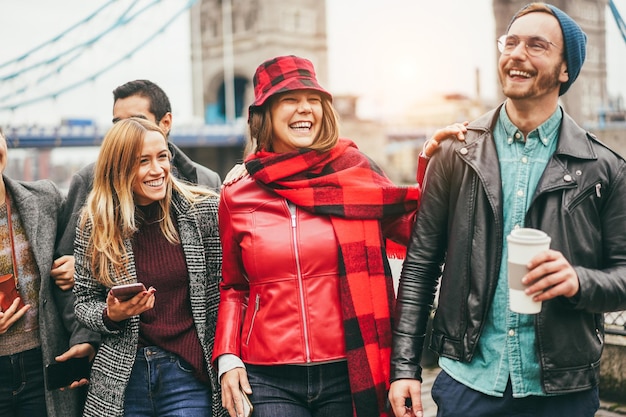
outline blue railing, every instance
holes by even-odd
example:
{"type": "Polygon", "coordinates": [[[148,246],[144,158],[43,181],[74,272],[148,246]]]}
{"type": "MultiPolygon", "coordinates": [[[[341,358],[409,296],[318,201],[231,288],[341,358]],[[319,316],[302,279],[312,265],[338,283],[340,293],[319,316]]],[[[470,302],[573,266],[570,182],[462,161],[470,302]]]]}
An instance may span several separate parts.
{"type": "MultiPolygon", "coordinates": [[[[21,126],[5,127],[4,131],[9,147],[16,148],[46,148],[92,146],[99,146],[108,128],[92,125],[77,125],[75,126],[21,126]]],[[[180,146],[187,147],[218,147],[243,145],[245,141],[245,130],[242,125],[222,125],[182,126],[175,126],[170,135],[170,141],[180,146]]]]}

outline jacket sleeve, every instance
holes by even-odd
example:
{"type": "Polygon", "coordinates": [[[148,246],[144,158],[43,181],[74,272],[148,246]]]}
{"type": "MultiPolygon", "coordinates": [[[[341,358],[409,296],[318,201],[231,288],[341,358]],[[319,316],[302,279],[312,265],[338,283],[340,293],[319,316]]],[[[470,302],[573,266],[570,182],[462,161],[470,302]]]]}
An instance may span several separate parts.
{"type": "Polygon", "coordinates": [[[65,255],[73,255],[74,251],[74,242],[76,235],[76,227],[81,210],[86,201],[92,185],[89,180],[83,174],[85,169],[94,169],[90,164],[89,168],[85,168],[73,175],[67,195],[60,216],[58,224],[57,240],[55,253],[55,257],[59,257],[65,255]]]}
{"type": "Polygon", "coordinates": [[[237,240],[231,219],[231,215],[228,205],[230,187],[226,187],[222,192],[218,214],[219,221],[220,237],[222,244],[222,282],[220,286],[220,299],[213,356],[213,362],[217,360],[220,355],[229,353],[240,357],[241,335],[241,330],[249,296],[249,285],[245,276],[241,256],[241,250],[237,240]]]}
{"type": "MultiPolygon", "coordinates": [[[[73,175],[68,193],[61,210],[58,223],[57,236],[55,248],[55,259],[64,255],[74,255],[74,242],[76,235],[76,227],[81,210],[86,201],[91,185],[88,179],[82,173],[94,167],[90,165],[73,175]]],[[[70,346],[82,343],[90,343],[96,347],[100,344],[100,334],[87,329],[76,320],[74,308],[75,297],[72,290],[63,291],[57,285],[53,285],[53,295],[62,315],[64,324],[70,336],[70,346]]]]}
{"type": "Polygon", "coordinates": [[[418,157],[418,163],[416,171],[416,181],[421,187],[424,183],[424,180],[426,171],[430,158],[425,156],[421,151],[418,157]]]}
{"type": "Polygon", "coordinates": [[[399,286],[393,334],[393,346],[391,362],[391,381],[404,378],[421,380],[422,369],[420,363],[429,315],[433,306],[437,286],[441,273],[445,251],[450,191],[446,162],[450,157],[442,148],[438,157],[431,160],[428,167],[428,181],[421,196],[420,207],[412,233],[402,271],[399,286]]]}
{"type": "Polygon", "coordinates": [[[219,174],[199,164],[193,163],[196,169],[197,177],[197,183],[208,187],[219,193],[220,189],[222,183],[219,174]]]}
{"type": "Polygon", "coordinates": [[[106,300],[108,289],[97,281],[92,273],[89,257],[87,253],[88,239],[91,232],[91,225],[87,224],[84,228],[78,228],[75,249],[75,284],[73,288],[73,292],[75,297],[75,314],[77,319],[89,330],[103,334],[115,334],[120,333],[120,330],[109,330],[104,321],[103,317],[103,313],[106,307],[106,300]]]}
{"type": "Polygon", "coordinates": [[[626,246],[623,233],[626,229],[626,163],[620,158],[616,169],[610,178],[610,182],[603,187],[600,192],[606,193],[606,198],[596,218],[601,222],[601,248],[596,248],[602,252],[601,268],[590,268],[574,265],[580,284],[579,294],[570,300],[575,304],[575,308],[597,313],[626,310],[626,257],[626,246]]]}

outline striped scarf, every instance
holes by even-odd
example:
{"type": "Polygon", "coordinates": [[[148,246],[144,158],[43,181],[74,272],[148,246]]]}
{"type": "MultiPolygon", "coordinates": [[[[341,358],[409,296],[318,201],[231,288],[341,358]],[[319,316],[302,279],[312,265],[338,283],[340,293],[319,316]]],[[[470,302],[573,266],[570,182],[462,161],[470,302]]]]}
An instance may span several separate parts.
{"type": "Polygon", "coordinates": [[[389,384],[391,341],[391,314],[394,302],[392,277],[386,255],[379,221],[385,217],[396,217],[416,211],[419,194],[419,187],[396,187],[374,163],[357,150],[356,144],[341,138],[335,148],[323,153],[305,149],[279,154],[262,151],[247,157],[246,168],[254,179],[301,208],[313,213],[329,216],[338,242],[339,258],[340,291],[346,342],[346,351],[355,416],[364,417],[387,416],[386,401],[389,384]]]}

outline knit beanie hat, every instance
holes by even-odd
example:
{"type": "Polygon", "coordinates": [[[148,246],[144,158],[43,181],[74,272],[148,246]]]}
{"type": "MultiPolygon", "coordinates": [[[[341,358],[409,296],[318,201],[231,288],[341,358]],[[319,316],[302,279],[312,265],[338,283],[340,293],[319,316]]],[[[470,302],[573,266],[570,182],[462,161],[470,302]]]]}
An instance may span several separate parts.
{"type": "MultiPolygon", "coordinates": [[[[564,41],[563,51],[568,73],[568,81],[560,85],[559,95],[563,95],[569,88],[577,78],[585,59],[586,53],[586,48],[587,36],[580,27],[571,17],[555,6],[546,4],[558,21],[561,28],[564,41]]],[[[513,18],[509,26],[518,18],[520,13],[530,5],[525,5],[513,18]]]]}

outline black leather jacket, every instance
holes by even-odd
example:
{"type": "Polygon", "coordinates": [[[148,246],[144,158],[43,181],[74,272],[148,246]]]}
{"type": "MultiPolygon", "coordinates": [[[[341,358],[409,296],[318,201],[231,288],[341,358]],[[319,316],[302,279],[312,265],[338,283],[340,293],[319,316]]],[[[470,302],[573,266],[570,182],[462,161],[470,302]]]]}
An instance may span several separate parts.
{"type": "MultiPolygon", "coordinates": [[[[491,133],[500,108],[486,114],[468,126],[465,143],[454,140],[442,142],[439,153],[429,163],[421,206],[402,272],[397,306],[393,345],[391,381],[403,378],[421,379],[419,363],[427,321],[441,275],[441,285],[430,348],[444,357],[467,362],[472,360],[494,292],[501,262],[503,235],[502,195],[498,157],[491,133]]],[[[538,184],[525,220],[525,225],[543,230],[552,237],[551,248],[562,252],[575,269],[580,282],[580,292],[571,299],[560,297],[543,303],[542,311],[535,318],[536,339],[543,388],[546,393],[566,393],[588,389],[597,385],[604,333],[602,312],[626,309],[626,166],[624,160],[578,126],[568,115],[564,114],[557,147],[538,184]]]]}

